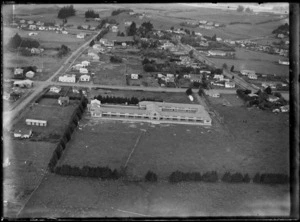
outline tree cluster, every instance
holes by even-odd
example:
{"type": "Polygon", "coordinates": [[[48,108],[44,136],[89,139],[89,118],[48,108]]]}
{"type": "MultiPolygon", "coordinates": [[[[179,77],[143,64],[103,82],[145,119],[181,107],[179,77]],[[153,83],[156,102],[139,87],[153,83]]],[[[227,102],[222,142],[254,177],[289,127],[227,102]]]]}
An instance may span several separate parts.
{"type": "Polygon", "coordinates": [[[99,18],[99,14],[95,13],[94,10],[89,10],[85,12],[85,18],[99,18]]]}
{"type": "Polygon", "coordinates": [[[125,36],[124,32],[122,32],[118,31],[117,34],[117,36],[125,37],[125,36]]]}
{"type": "Polygon", "coordinates": [[[61,58],[62,57],[68,54],[71,50],[71,49],[64,45],[62,45],[60,49],[59,47],[59,50],[57,54],[57,56],[61,58]]]}
{"type": "Polygon", "coordinates": [[[244,174],[238,173],[231,174],[230,172],[226,172],[223,176],[221,180],[224,182],[231,183],[248,183],[250,182],[250,178],[248,174],[242,175],[244,174]]]}
{"type": "Polygon", "coordinates": [[[112,11],[111,16],[115,16],[124,12],[133,12],[133,10],[131,9],[119,9],[112,11]]]}
{"type": "Polygon", "coordinates": [[[281,25],[274,30],[273,29],[272,34],[283,34],[287,35],[287,34],[289,31],[289,24],[287,23],[283,24],[285,25],[281,25]]]}
{"type": "Polygon", "coordinates": [[[149,170],[145,176],[145,181],[148,182],[157,182],[158,179],[156,174],[154,172],[150,171],[149,170]]]}
{"type": "Polygon", "coordinates": [[[107,104],[124,104],[133,105],[137,105],[139,102],[138,98],[134,97],[128,98],[122,97],[108,96],[103,96],[99,95],[94,97],[94,98],[102,102],[100,103],[107,104]]]}
{"type": "Polygon", "coordinates": [[[176,171],[172,173],[171,174],[168,179],[170,183],[174,183],[191,181],[200,182],[200,181],[207,182],[217,182],[218,180],[218,175],[216,171],[213,171],[207,172],[202,175],[198,172],[189,172],[185,173],[180,171],[176,171]]]}
{"type": "Polygon", "coordinates": [[[58,18],[61,19],[65,19],[71,16],[73,16],[77,13],[76,12],[73,6],[74,5],[69,5],[71,6],[66,6],[60,9],[58,13],[58,18]]]}
{"type": "Polygon", "coordinates": [[[57,166],[55,169],[55,173],[62,175],[72,176],[91,177],[96,178],[100,178],[103,180],[110,180],[108,179],[116,180],[120,178],[122,176],[121,175],[116,169],[112,170],[108,167],[97,167],[83,166],[82,168],[76,167],[78,166],[63,165],[61,166],[57,166]]]}
{"type": "Polygon", "coordinates": [[[237,12],[243,12],[244,11],[244,7],[240,5],[237,7],[237,12]]]}
{"type": "Polygon", "coordinates": [[[142,23],[140,27],[138,28],[138,32],[141,37],[146,37],[147,34],[153,30],[153,24],[149,21],[147,22],[142,23]]]}
{"type": "Polygon", "coordinates": [[[105,29],[104,29],[96,36],[95,40],[98,41],[102,38],[105,37],[103,36],[109,32],[109,29],[107,28],[105,29]]]}
{"type": "Polygon", "coordinates": [[[132,36],[136,35],[137,29],[136,23],[134,22],[130,23],[132,24],[127,28],[127,36],[132,36]]]}
{"type": "Polygon", "coordinates": [[[117,24],[117,21],[114,19],[110,19],[106,18],[102,20],[101,20],[100,24],[96,27],[99,29],[103,28],[103,27],[106,23],[111,24],[117,24]]]}
{"type": "Polygon", "coordinates": [[[8,47],[12,49],[16,49],[20,47],[27,48],[37,48],[41,45],[40,44],[37,40],[29,38],[21,38],[17,33],[9,40],[8,47]]]}
{"type": "Polygon", "coordinates": [[[110,62],[113,63],[122,63],[122,58],[118,56],[111,56],[110,58],[110,62]]]}
{"type": "Polygon", "coordinates": [[[186,93],[188,96],[193,94],[193,92],[191,88],[188,88],[186,91],[186,93]]]}
{"type": "Polygon", "coordinates": [[[288,175],[283,174],[267,173],[262,174],[258,173],[257,172],[253,179],[254,184],[255,183],[266,184],[287,184],[289,183],[289,179],[288,175]]]}

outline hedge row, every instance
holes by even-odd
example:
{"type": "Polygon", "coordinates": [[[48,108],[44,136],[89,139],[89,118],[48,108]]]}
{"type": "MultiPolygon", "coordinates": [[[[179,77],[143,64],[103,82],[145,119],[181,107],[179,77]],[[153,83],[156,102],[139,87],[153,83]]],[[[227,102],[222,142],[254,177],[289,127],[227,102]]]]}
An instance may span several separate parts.
{"type": "Polygon", "coordinates": [[[79,120],[82,118],[82,115],[87,105],[87,99],[83,96],[82,95],[81,100],[77,108],[78,109],[75,109],[70,119],[69,123],[66,128],[65,131],[52,155],[52,156],[48,164],[48,167],[51,172],[54,172],[55,167],[63,152],[66,147],[67,142],[71,139],[71,136],[75,129],[78,125],[79,120]]]}
{"type": "Polygon", "coordinates": [[[116,170],[112,170],[108,167],[95,167],[85,166],[81,168],[74,166],[74,167],[67,165],[63,165],[61,166],[57,166],[55,169],[55,173],[62,175],[74,176],[91,177],[105,179],[111,179],[115,180],[120,178],[121,176],[121,174],[115,169],[116,170]]]}
{"type": "Polygon", "coordinates": [[[276,174],[270,173],[260,174],[258,173],[254,176],[253,181],[254,183],[269,184],[288,184],[289,182],[289,177],[287,175],[283,174],[276,174]]]}
{"type": "Polygon", "coordinates": [[[217,182],[218,180],[218,175],[216,171],[213,171],[207,172],[202,175],[198,172],[192,172],[184,173],[180,171],[176,171],[172,173],[171,174],[169,177],[169,182],[172,183],[176,183],[184,181],[196,181],[213,182],[217,182]]]}
{"type": "Polygon", "coordinates": [[[224,182],[233,183],[248,183],[250,182],[250,178],[248,174],[242,175],[241,173],[237,173],[231,174],[230,172],[226,172],[223,176],[221,180],[224,182]]]}

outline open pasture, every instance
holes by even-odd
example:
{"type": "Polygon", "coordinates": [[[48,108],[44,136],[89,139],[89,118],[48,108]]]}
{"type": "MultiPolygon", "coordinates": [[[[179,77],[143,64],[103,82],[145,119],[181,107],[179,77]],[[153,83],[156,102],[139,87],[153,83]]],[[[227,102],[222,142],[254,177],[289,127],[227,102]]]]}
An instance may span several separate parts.
{"type": "Polygon", "coordinates": [[[239,71],[245,69],[254,70],[258,73],[267,74],[274,74],[282,76],[288,76],[289,71],[289,67],[287,66],[277,64],[279,59],[284,59],[284,57],[276,55],[272,55],[260,52],[256,52],[243,49],[236,49],[236,59],[211,58],[210,58],[218,67],[222,67],[225,62],[230,68],[233,64],[234,66],[234,70],[239,71]]]}

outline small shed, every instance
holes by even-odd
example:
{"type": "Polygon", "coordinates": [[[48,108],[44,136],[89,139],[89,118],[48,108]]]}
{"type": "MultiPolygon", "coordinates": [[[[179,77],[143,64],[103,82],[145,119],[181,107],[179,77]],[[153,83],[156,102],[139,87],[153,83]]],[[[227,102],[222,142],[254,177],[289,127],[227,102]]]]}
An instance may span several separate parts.
{"type": "Polygon", "coordinates": [[[17,138],[30,138],[32,135],[32,130],[30,129],[31,130],[23,129],[16,129],[14,132],[14,137],[17,138]]]}

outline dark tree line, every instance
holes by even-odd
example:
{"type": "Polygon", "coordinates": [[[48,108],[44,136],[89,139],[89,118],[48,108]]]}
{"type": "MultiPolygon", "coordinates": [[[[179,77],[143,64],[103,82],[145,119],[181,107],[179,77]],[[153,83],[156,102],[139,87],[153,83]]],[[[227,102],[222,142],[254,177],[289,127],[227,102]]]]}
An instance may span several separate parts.
{"type": "Polygon", "coordinates": [[[289,24],[287,23],[283,24],[285,25],[281,25],[274,30],[273,29],[272,34],[287,34],[287,33],[289,30],[289,24]]]}
{"type": "Polygon", "coordinates": [[[66,6],[60,9],[58,13],[58,18],[61,19],[65,19],[71,16],[73,16],[77,13],[76,12],[73,6],[74,5],[69,5],[71,6],[66,6]]]}
{"type": "Polygon", "coordinates": [[[85,12],[85,18],[99,18],[99,14],[95,13],[94,10],[89,10],[85,12]]]}
{"type": "Polygon", "coordinates": [[[60,140],[60,141],[57,146],[53,153],[51,158],[48,164],[48,169],[49,167],[50,172],[55,172],[55,167],[63,152],[66,147],[67,142],[71,139],[71,136],[77,126],[79,121],[82,117],[84,110],[87,106],[88,101],[86,97],[82,96],[81,97],[78,107],[74,111],[70,119],[69,123],[66,127],[63,135],[60,140]]]}
{"type": "Polygon", "coordinates": [[[126,104],[126,103],[130,105],[136,105],[140,102],[139,101],[136,97],[127,98],[121,97],[108,96],[104,96],[98,95],[99,96],[95,96],[94,99],[96,99],[100,101],[105,104],[105,103],[112,104],[126,104]]]}
{"type": "Polygon", "coordinates": [[[126,12],[133,12],[133,10],[131,9],[118,9],[113,11],[112,10],[111,16],[115,16],[121,13],[126,12]]]}
{"type": "Polygon", "coordinates": [[[40,43],[36,40],[28,38],[23,38],[18,35],[18,33],[17,33],[9,40],[8,47],[12,49],[16,49],[20,47],[25,48],[38,48],[40,45],[40,43]]]}
{"type": "Polygon", "coordinates": [[[213,171],[207,172],[202,175],[198,172],[189,172],[185,173],[180,171],[176,171],[172,173],[171,174],[169,177],[169,181],[170,183],[174,183],[191,181],[200,182],[198,181],[209,182],[217,182],[218,180],[218,175],[216,171],[213,171]]]}

